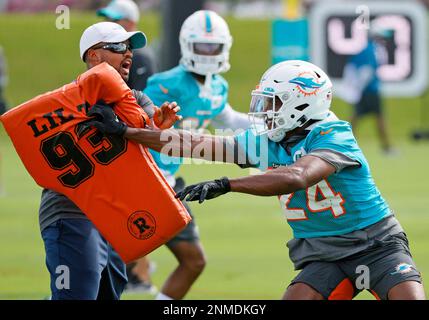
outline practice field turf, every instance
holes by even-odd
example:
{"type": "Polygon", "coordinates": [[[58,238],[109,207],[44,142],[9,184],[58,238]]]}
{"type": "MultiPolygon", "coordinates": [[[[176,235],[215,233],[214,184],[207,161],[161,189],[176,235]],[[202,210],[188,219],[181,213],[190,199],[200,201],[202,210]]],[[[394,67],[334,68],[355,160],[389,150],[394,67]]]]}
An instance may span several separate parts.
{"type": "MultiPolygon", "coordinates": [[[[188,295],[187,299],[278,299],[295,274],[285,244],[291,237],[291,231],[282,213],[276,197],[266,198],[235,194],[230,194],[215,200],[207,201],[202,205],[192,204],[208,259],[207,268],[188,295]]],[[[421,126],[420,99],[389,99],[385,100],[389,131],[400,154],[396,157],[386,157],[380,152],[373,120],[364,120],[358,132],[358,140],[368,159],[376,182],[382,193],[396,213],[407,233],[414,258],[424,278],[429,274],[429,223],[427,191],[429,144],[425,142],[414,142],[409,139],[410,132],[421,126]]],[[[0,133],[0,299],[42,299],[49,294],[49,278],[44,263],[44,251],[38,225],[38,207],[41,189],[37,186],[25,170],[2,127],[0,133]]],[[[55,15],[0,15],[0,43],[4,48],[9,62],[10,82],[6,94],[12,106],[70,81],[85,68],[79,60],[78,41],[83,28],[98,20],[90,15],[73,12],[71,19],[71,30],[55,30],[55,15]]],[[[250,93],[265,69],[269,66],[270,25],[268,21],[259,21],[229,19],[234,42],[231,54],[232,69],[225,76],[230,83],[230,103],[238,110],[247,111],[250,98],[250,93]]],[[[192,183],[225,175],[233,177],[250,173],[231,165],[184,165],[180,172],[188,183],[192,183]]],[[[157,269],[153,276],[154,283],[159,287],[177,263],[166,248],[162,247],[151,254],[151,259],[157,263],[157,269]]],[[[157,16],[143,17],[142,28],[147,34],[152,44],[159,33],[157,16]]],[[[339,100],[335,100],[333,110],[341,117],[347,119],[352,108],[339,100]]],[[[151,299],[149,295],[125,294],[124,299],[151,299]]],[[[363,293],[359,298],[372,299],[369,294],[363,293]]]]}

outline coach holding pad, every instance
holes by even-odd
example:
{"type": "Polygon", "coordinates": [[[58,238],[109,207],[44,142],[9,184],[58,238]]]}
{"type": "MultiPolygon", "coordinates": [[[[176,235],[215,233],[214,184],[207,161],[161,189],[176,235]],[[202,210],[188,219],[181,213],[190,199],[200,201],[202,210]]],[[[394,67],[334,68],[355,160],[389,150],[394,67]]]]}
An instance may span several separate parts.
{"type": "MultiPolygon", "coordinates": [[[[86,216],[73,202],[63,195],[47,189],[43,189],[39,213],[40,226],[46,253],[46,264],[50,273],[52,300],[79,299],[91,300],[96,299],[119,299],[127,282],[124,262],[86,216]],[[70,281],[60,281],[68,273],[70,281]]],[[[121,76],[124,81],[128,80],[133,55],[131,49],[140,48],[146,45],[146,37],[141,31],[128,32],[118,24],[110,22],[100,22],[89,27],[83,32],[80,42],[80,57],[90,69],[104,62],[112,66],[121,76]]],[[[150,99],[144,93],[132,91],[139,104],[158,127],[163,128],[169,120],[167,115],[177,109],[174,103],[169,105],[165,104],[159,109],[155,107],[150,99]]]]}

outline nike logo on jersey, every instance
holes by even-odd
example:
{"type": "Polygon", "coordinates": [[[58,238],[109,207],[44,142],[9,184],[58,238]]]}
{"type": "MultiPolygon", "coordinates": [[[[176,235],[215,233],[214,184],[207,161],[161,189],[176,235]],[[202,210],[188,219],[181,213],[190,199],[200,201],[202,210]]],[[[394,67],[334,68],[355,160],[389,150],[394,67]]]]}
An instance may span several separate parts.
{"type": "Polygon", "coordinates": [[[326,135],[330,133],[330,132],[334,129],[332,128],[326,131],[320,131],[320,135],[326,135]]]}
{"type": "Polygon", "coordinates": [[[168,94],[169,90],[163,86],[164,85],[159,84],[159,87],[161,91],[165,94],[168,94]]]}

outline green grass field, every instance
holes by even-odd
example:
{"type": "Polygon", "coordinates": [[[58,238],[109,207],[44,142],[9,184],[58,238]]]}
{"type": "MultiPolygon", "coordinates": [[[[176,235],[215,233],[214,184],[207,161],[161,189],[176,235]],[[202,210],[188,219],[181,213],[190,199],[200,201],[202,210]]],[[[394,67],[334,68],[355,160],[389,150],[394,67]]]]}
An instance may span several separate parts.
{"type": "MultiPolygon", "coordinates": [[[[187,299],[278,299],[295,274],[285,244],[291,237],[291,231],[283,216],[276,198],[263,198],[234,194],[200,204],[192,204],[200,230],[201,236],[208,258],[207,268],[188,295],[187,299]]],[[[424,278],[429,272],[429,223],[427,191],[429,144],[425,142],[416,143],[409,139],[410,132],[420,126],[420,101],[416,99],[387,99],[385,104],[390,133],[401,155],[394,158],[386,158],[380,152],[372,118],[363,121],[358,133],[358,140],[370,163],[376,183],[406,230],[415,260],[424,278]]],[[[38,224],[38,208],[41,190],[25,170],[2,127],[0,133],[0,183],[1,187],[0,204],[0,299],[41,299],[49,294],[49,276],[44,264],[44,251],[38,224]]],[[[14,106],[39,94],[58,87],[72,79],[85,69],[79,59],[78,42],[83,28],[98,20],[91,15],[72,12],[71,29],[60,31],[55,29],[55,15],[0,15],[0,43],[4,48],[9,62],[10,84],[6,92],[10,104],[14,106]]],[[[229,19],[234,42],[231,54],[232,69],[225,76],[230,83],[230,102],[238,110],[247,111],[251,91],[264,71],[269,65],[270,25],[268,21],[237,20],[229,19]]],[[[184,165],[180,171],[189,183],[226,175],[233,177],[249,173],[229,165],[184,165]]],[[[157,264],[157,270],[153,277],[154,283],[159,287],[175,265],[175,260],[166,248],[162,247],[150,255],[157,264]]],[[[152,42],[159,34],[158,16],[146,16],[141,26],[152,42]]],[[[333,109],[340,117],[347,119],[351,111],[351,107],[336,99],[333,109]]],[[[127,295],[124,299],[152,299],[148,295],[127,295]]],[[[364,293],[358,298],[373,299],[369,294],[364,293]]]]}

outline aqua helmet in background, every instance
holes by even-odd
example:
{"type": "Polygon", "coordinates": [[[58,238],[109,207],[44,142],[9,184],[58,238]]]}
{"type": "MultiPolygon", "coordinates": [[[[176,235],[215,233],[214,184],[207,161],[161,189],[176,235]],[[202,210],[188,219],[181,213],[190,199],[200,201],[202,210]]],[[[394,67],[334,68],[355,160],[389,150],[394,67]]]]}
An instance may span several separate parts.
{"type": "Polygon", "coordinates": [[[182,25],[179,37],[182,57],[180,62],[187,70],[204,76],[226,72],[230,69],[229,58],[229,54],[232,43],[232,38],[227,24],[223,18],[213,11],[207,10],[201,10],[195,12],[186,19],[182,25]]]}

